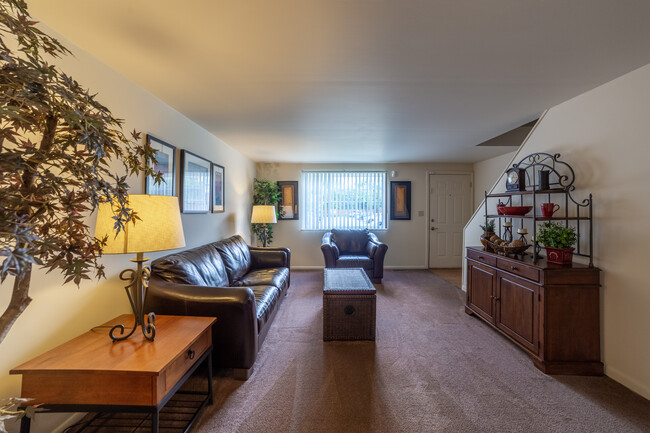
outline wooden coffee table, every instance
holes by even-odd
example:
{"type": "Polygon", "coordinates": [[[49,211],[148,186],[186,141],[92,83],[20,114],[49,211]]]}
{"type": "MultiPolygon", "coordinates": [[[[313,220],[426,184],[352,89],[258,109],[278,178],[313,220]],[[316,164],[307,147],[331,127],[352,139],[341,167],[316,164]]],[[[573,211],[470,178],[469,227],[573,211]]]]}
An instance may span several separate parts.
{"type": "MultiPolygon", "coordinates": [[[[146,341],[139,330],[128,340],[113,342],[107,334],[111,326],[120,323],[127,325],[134,323],[133,315],[123,315],[85,333],[11,370],[9,374],[22,374],[22,397],[34,399],[29,404],[40,405],[37,412],[146,412],[152,415],[152,432],[159,432],[159,412],[203,361],[207,364],[207,392],[191,421],[190,426],[204,406],[212,403],[212,393],[211,330],[215,317],[157,316],[155,342],[146,341]]],[[[30,418],[22,417],[21,433],[27,433],[30,429],[30,418]]]]}

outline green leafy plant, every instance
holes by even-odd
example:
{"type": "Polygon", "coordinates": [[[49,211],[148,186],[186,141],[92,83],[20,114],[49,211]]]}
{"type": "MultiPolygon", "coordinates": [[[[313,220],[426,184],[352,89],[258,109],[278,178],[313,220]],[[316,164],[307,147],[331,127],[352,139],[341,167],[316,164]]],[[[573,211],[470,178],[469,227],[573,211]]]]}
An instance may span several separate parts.
{"type": "Polygon", "coordinates": [[[488,220],[486,225],[480,225],[480,228],[486,233],[494,233],[495,227],[495,220],[493,219],[489,220],[488,220]]]}
{"type": "Polygon", "coordinates": [[[547,247],[558,248],[568,248],[574,245],[577,239],[575,227],[566,227],[557,223],[549,222],[545,222],[540,225],[536,237],[536,241],[547,247]]]}
{"type": "MultiPolygon", "coordinates": [[[[254,178],[253,195],[253,205],[276,205],[280,203],[282,197],[280,188],[277,182],[254,178]]],[[[261,224],[257,223],[252,225],[252,230],[260,241],[263,242],[265,230],[266,227],[267,244],[271,244],[273,236],[272,224],[261,224]]],[[[278,211],[276,206],[276,211],[279,217],[282,213],[278,211]]]]}
{"type": "Polygon", "coordinates": [[[49,271],[62,271],[66,282],[72,281],[78,285],[93,272],[97,278],[104,277],[104,267],[98,260],[107,239],[94,239],[85,220],[101,201],[109,201],[116,207],[115,226],[118,232],[128,222],[135,222],[139,217],[128,208],[128,192],[127,175],[153,176],[156,183],[162,182],[162,175],[153,171],[155,150],[140,141],[140,135],[134,131],[129,139],[122,131],[123,120],[117,118],[97,100],[95,95],[47,60],[71,54],[61,43],[37,29],[23,0],[1,0],[0,5],[0,254],[3,258],[0,269],[2,284],[10,276],[14,278],[12,296],[6,309],[0,318],[0,344],[15,321],[30,303],[29,291],[33,264],[49,271]],[[123,174],[114,173],[115,167],[122,168],[123,174]]]}

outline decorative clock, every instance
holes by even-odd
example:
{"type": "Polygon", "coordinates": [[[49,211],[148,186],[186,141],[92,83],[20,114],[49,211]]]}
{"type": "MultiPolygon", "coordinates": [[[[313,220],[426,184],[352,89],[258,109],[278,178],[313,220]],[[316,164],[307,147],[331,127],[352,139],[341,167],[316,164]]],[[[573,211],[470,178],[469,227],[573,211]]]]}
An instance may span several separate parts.
{"type": "Polygon", "coordinates": [[[525,169],[521,168],[511,168],[506,171],[506,191],[526,191],[526,178],[525,169]]]}

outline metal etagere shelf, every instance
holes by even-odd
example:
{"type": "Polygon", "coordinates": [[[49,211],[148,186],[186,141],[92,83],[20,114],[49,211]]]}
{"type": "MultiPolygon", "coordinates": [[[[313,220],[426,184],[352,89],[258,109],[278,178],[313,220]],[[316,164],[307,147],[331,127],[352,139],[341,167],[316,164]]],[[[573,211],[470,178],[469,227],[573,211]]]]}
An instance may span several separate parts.
{"type": "Polygon", "coordinates": [[[593,268],[593,202],[592,195],[581,201],[576,201],[571,194],[575,191],[575,174],[570,165],[560,159],[561,154],[534,153],[525,157],[511,167],[525,171],[525,190],[485,194],[485,221],[486,227],[490,218],[498,221],[498,234],[503,233],[503,223],[508,221],[528,230],[528,225],[532,222],[531,229],[533,250],[533,262],[539,261],[541,248],[536,241],[537,229],[537,222],[553,221],[564,222],[565,226],[573,225],[576,229],[577,238],[575,255],[589,258],[589,266],[593,268]],[[493,199],[504,199],[503,203],[507,206],[532,206],[531,215],[505,215],[489,213],[493,209],[497,209],[493,199]],[[547,217],[538,214],[539,203],[551,203],[554,196],[562,196],[559,201],[563,202],[558,211],[559,215],[547,217]]]}

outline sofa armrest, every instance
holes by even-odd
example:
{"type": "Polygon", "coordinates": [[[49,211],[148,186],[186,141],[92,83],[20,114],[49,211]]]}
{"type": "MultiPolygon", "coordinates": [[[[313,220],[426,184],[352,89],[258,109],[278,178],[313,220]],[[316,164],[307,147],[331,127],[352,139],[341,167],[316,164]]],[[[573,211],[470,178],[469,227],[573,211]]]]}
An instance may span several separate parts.
{"type": "Polygon", "coordinates": [[[323,235],[322,239],[321,250],[323,254],[326,268],[334,268],[336,265],[336,261],[338,258],[338,249],[334,243],[332,239],[333,235],[331,232],[328,232],[323,235]]]}
{"type": "Polygon", "coordinates": [[[249,246],[251,257],[251,268],[254,269],[270,268],[275,267],[285,267],[290,268],[290,263],[291,253],[289,248],[277,247],[257,247],[249,246]]]}
{"type": "Polygon", "coordinates": [[[374,262],[373,278],[378,279],[383,278],[383,266],[385,255],[387,251],[388,247],[385,243],[380,242],[377,237],[374,233],[369,233],[369,242],[375,244],[373,260],[374,262]]]}
{"type": "Polygon", "coordinates": [[[247,287],[212,287],[189,285],[168,282],[153,275],[150,280],[145,302],[145,311],[161,314],[217,317],[217,322],[213,325],[212,336],[214,349],[213,359],[217,366],[247,369],[252,367],[256,358],[258,343],[258,330],[255,298],[251,289],[247,287]]]}

